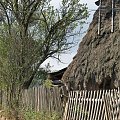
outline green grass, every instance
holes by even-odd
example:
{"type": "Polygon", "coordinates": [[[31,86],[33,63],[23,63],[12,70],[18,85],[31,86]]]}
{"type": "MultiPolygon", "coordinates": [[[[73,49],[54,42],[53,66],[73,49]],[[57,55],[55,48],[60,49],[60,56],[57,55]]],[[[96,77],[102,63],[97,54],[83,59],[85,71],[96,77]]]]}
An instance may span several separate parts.
{"type": "Polygon", "coordinates": [[[24,116],[24,120],[61,120],[61,118],[60,114],[54,111],[52,112],[51,113],[46,111],[36,112],[32,110],[26,110],[28,111],[24,111],[23,118],[24,116]]]}

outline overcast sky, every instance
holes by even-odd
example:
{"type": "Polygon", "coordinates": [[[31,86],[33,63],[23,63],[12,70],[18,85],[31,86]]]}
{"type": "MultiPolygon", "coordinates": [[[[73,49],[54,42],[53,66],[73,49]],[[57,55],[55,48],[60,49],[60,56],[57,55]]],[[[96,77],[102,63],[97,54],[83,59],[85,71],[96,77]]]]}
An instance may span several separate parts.
{"type": "MultiPolygon", "coordinates": [[[[62,54],[60,58],[62,59],[60,60],[64,63],[61,63],[55,59],[50,58],[45,61],[42,65],[43,68],[47,63],[50,63],[50,66],[52,66],[51,69],[51,71],[54,71],[59,70],[68,66],[77,52],[78,47],[80,42],[82,39],[82,38],[85,34],[82,35],[76,38],[77,39],[79,40],[78,46],[77,44],[73,49],[72,47],[71,51],[66,54],[62,54]]],[[[81,0],[82,3],[87,3],[88,9],[88,11],[95,10],[97,9],[97,5],[96,7],[95,2],[96,1],[98,0],[81,0]]],[[[59,7],[60,1],[62,0],[53,0],[52,3],[55,7],[59,7]]],[[[95,11],[91,11],[93,12],[90,12],[90,16],[87,21],[89,23],[92,21],[92,18],[95,11]]],[[[88,29],[89,25],[90,24],[85,25],[83,27],[83,31],[86,31],[88,29]]]]}

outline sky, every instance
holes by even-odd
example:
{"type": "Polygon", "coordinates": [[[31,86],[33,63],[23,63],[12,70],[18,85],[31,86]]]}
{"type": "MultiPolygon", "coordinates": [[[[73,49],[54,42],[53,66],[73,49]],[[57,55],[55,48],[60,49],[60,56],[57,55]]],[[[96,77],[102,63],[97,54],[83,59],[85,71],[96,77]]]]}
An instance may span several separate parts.
{"type": "MultiPolygon", "coordinates": [[[[74,38],[78,40],[79,40],[78,44],[67,53],[65,54],[61,54],[60,58],[62,62],[62,63],[57,60],[52,58],[49,58],[40,66],[43,67],[45,66],[49,63],[51,67],[50,68],[51,71],[57,71],[66,67],[72,62],[74,56],[76,55],[79,44],[84,36],[86,34],[82,34],[81,36],[74,38]]],[[[98,1],[96,0],[81,0],[82,3],[87,3],[88,11],[92,11],[91,10],[93,11],[89,13],[91,14],[90,15],[88,19],[87,20],[88,23],[90,23],[92,21],[93,15],[95,11],[92,10],[95,10],[97,9],[97,6],[95,5],[95,1],[98,1]]],[[[59,7],[60,3],[61,0],[52,0],[51,4],[55,6],[56,8],[59,7]]],[[[89,24],[86,24],[83,26],[83,31],[87,31],[87,30],[89,26],[89,24]]]]}

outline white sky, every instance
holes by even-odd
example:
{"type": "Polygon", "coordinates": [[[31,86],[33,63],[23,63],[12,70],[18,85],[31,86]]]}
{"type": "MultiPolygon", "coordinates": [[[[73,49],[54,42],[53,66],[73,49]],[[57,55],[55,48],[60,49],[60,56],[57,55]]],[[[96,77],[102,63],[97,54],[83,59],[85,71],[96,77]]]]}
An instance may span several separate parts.
{"type": "MultiPolygon", "coordinates": [[[[71,51],[66,54],[62,54],[60,58],[62,59],[60,60],[64,63],[61,63],[55,59],[51,58],[47,59],[42,65],[43,68],[47,63],[50,63],[50,66],[52,66],[51,69],[51,71],[54,71],[59,70],[68,66],[77,52],[78,46],[80,44],[76,45],[76,47],[72,48],[71,51]]],[[[96,0],[81,0],[82,3],[87,3],[87,4],[89,11],[94,10],[98,9],[97,8],[96,4],[95,6],[95,1],[98,1],[96,0]]],[[[61,0],[52,0],[52,4],[56,7],[60,7],[59,6],[61,0]]],[[[87,21],[87,22],[91,22],[92,20],[93,15],[95,11],[91,11],[93,12],[90,12],[90,16],[87,21]]],[[[88,29],[89,25],[88,23],[88,25],[84,25],[83,28],[84,31],[88,29]]],[[[75,39],[79,39],[79,44],[80,42],[82,39],[82,37],[85,35],[81,35],[81,37],[75,39]]]]}

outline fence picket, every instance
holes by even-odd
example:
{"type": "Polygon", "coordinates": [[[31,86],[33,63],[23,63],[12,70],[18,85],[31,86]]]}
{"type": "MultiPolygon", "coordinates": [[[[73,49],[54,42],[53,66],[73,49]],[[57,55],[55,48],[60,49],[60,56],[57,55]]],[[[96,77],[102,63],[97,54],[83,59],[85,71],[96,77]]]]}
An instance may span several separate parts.
{"type": "Polygon", "coordinates": [[[73,119],[73,120],[77,119],[74,117],[76,117],[77,111],[78,99],[78,91],[76,91],[75,94],[75,106],[73,119]]]}
{"type": "Polygon", "coordinates": [[[69,98],[67,104],[66,108],[67,106],[68,110],[67,108],[66,118],[65,116],[66,120],[69,120],[69,115],[70,103],[70,92],[69,94],[69,98]]]}
{"type": "Polygon", "coordinates": [[[90,95],[89,104],[88,108],[89,106],[88,113],[88,119],[86,120],[89,120],[90,115],[91,111],[91,107],[92,97],[92,93],[94,92],[90,91],[90,95]]]}
{"type": "Polygon", "coordinates": [[[73,119],[75,106],[74,104],[75,102],[74,103],[75,97],[74,99],[75,92],[71,92],[72,94],[71,98],[72,97],[71,103],[72,101],[72,105],[71,114],[71,118],[70,119],[72,120],[73,119]]]}
{"type": "Polygon", "coordinates": [[[84,101],[83,100],[85,96],[85,91],[81,91],[82,95],[81,93],[80,104],[80,109],[79,110],[80,114],[78,118],[81,120],[81,119],[83,112],[83,105],[84,101]]]}
{"type": "Polygon", "coordinates": [[[70,93],[70,107],[69,116],[68,120],[72,120],[71,119],[72,107],[73,107],[72,102],[72,90],[70,93]]]}
{"type": "Polygon", "coordinates": [[[86,99],[86,104],[85,108],[86,114],[84,118],[84,120],[86,120],[86,119],[88,116],[88,111],[87,111],[89,103],[88,105],[89,102],[90,92],[89,90],[87,95],[88,97],[86,99]]]}
{"type": "Polygon", "coordinates": [[[81,120],[83,120],[86,115],[86,113],[85,109],[86,101],[87,91],[85,89],[83,101],[83,105],[81,106],[83,106],[82,113],[81,120]]]}
{"type": "Polygon", "coordinates": [[[100,103],[102,91],[100,91],[102,90],[98,91],[99,95],[98,101],[97,99],[98,104],[97,108],[95,112],[96,112],[95,115],[95,120],[97,120],[99,111],[100,103]]]}
{"type": "Polygon", "coordinates": [[[79,95],[78,99],[77,110],[76,116],[76,120],[78,120],[80,112],[79,113],[80,109],[80,103],[81,93],[83,92],[79,91],[78,92],[78,97],[79,95]]]}
{"type": "Polygon", "coordinates": [[[97,93],[95,100],[95,104],[93,114],[93,119],[95,119],[96,110],[98,101],[99,94],[99,90],[98,93],[96,90],[96,95],[97,93]]]}
{"type": "MultiPolygon", "coordinates": [[[[93,113],[94,105],[94,100],[92,102],[92,104],[91,113],[93,113]]],[[[96,91],[94,91],[93,94],[93,98],[92,99],[96,99],[95,98],[95,95],[96,91]]],[[[94,119],[92,117],[92,115],[94,114],[92,114],[90,116],[90,120],[94,119]]]]}

